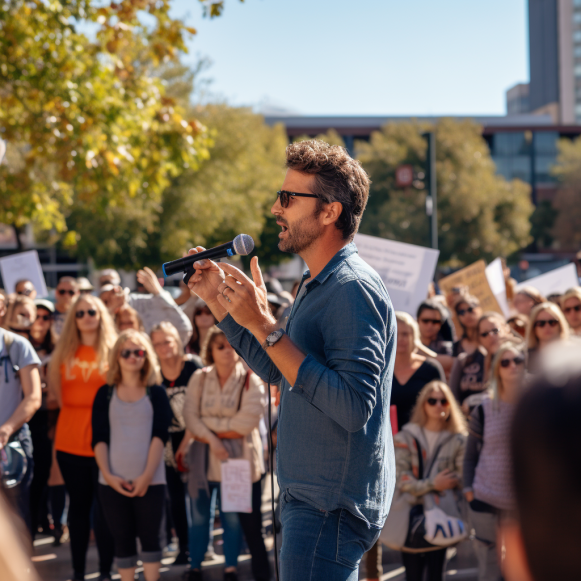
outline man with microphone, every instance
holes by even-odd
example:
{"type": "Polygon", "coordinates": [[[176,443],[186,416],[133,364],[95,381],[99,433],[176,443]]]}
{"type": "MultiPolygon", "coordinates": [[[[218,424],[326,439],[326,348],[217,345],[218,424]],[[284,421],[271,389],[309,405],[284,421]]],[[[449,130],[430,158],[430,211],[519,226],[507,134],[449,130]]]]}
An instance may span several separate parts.
{"type": "MultiPolygon", "coordinates": [[[[308,265],[285,329],[278,329],[267,302],[267,293],[256,256],[251,261],[252,280],[231,265],[204,260],[194,264],[196,270],[187,285],[208,304],[233,347],[262,379],[281,386],[278,432],[278,479],[281,492],[281,521],[283,529],[281,556],[281,581],[330,580],[357,580],[361,556],[374,545],[388,513],[395,482],[395,468],[389,409],[395,350],[395,317],[388,293],[378,274],[359,257],[353,240],[367,202],[370,181],[358,162],[352,159],[343,148],[312,139],[287,146],[287,174],[272,210],[280,227],[279,249],[300,255],[308,265]]],[[[200,246],[189,254],[204,250],[200,246]]]]}

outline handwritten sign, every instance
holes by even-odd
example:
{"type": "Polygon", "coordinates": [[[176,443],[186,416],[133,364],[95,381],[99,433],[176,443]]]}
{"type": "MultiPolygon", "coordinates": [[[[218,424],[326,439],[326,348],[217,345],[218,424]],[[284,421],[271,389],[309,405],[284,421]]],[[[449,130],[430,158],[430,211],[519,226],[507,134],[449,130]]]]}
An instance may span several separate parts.
{"type": "Polygon", "coordinates": [[[23,279],[30,280],[34,286],[37,292],[37,298],[45,298],[48,294],[44,278],[37,251],[34,250],[21,253],[9,255],[0,259],[0,269],[5,289],[9,294],[14,292],[16,283],[23,279]]]}
{"type": "Polygon", "coordinates": [[[420,303],[427,298],[428,287],[433,278],[438,257],[439,251],[423,247],[357,233],[354,240],[361,258],[366,262],[379,274],[387,289],[395,310],[406,312],[414,316],[420,303]]]}
{"type": "Polygon", "coordinates": [[[486,274],[486,264],[484,260],[480,260],[448,276],[441,279],[438,283],[442,291],[446,294],[451,293],[453,288],[467,286],[471,295],[479,299],[481,307],[484,312],[489,311],[493,311],[504,314],[495,296],[490,287],[486,274]]]}
{"type": "Polygon", "coordinates": [[[249,460],[243,459],[229,459],[221,464],[221,504],[223,512],[235,512],[252,513],[252,491],[251,470],[249,460]]]}

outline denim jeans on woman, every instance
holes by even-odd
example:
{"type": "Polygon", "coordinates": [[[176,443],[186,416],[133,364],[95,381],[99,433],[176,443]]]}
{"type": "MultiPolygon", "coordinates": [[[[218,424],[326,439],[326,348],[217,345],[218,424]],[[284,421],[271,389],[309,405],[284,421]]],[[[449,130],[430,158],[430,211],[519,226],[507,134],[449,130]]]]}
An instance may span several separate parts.
{"type": "Polygon", "coordinates": [[[226,567],[236,567],[242,543],[242,530],[238,514],[230,512],[226,513],[222,512],[219,494],[220,490],[220,482],[209,481],[210,496],[203,490],[199,490],[197,499],[191,499],[191,525],[189,529],[190,564],[191,569],[200,569],[207,549],[210,537],[209,523],[210,523],[212,499],[215,498],[220,510],[220,519],[224,531],[223,536],[224,543],[223,547],[226,567]]]}
{"type": "Polygon", "coordinates": [[[357,517],[345,509],[337,509],[330,512],[322,510],[304,502],[295,499],[287,492],[282,492],[281,500],[282,545],[280,559],[280,581],[311,581],[329,579],[336,581],[357,581],[361,557],[373,547],[379,536],[380,530],[368,527],[364,520],[357,517]]]}

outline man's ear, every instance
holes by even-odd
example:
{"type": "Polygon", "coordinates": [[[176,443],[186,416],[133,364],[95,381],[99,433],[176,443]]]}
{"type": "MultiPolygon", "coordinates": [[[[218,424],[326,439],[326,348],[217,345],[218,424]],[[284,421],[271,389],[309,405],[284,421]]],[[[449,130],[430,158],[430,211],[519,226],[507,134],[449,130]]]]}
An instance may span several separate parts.
{"type": "Polygon", "coordinates": [[[332,224],[338,220],[341,215],[342,211],[342,204],[339,202],[333,202],[325,205],[321,213],[323,220],[323,224],[326,225],[332,224]]]}
{"type": "Polygon", "coordinates": [[[502,573],[506,581],[534,581],[530,571],[527,557],[520,526],[516,520],[507,520],[500,525],[498,533],[499,546],[499,550],[504,548],[504,558],[502,561],[502,573]]]}

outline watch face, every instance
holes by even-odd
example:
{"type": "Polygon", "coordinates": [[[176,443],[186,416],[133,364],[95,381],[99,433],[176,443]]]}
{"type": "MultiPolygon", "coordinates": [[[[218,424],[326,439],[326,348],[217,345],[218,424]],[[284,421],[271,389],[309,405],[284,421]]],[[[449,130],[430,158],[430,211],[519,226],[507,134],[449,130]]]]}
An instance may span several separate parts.
{"type": "Polygon", "coordinates": [[[281,330],[280,330],[272,332],[267,338],[267,341],[270,343],[277,341],[282,335],[283,334],[281,330]]]}

